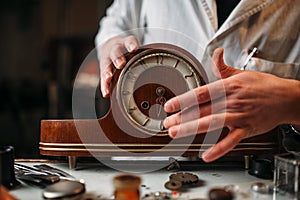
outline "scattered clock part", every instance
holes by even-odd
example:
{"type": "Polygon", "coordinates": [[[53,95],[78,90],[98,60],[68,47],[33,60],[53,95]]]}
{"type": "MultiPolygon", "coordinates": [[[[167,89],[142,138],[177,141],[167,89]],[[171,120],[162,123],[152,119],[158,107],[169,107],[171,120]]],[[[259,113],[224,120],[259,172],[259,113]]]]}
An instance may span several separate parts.
{"type": "Polygon", "coordinates": [[[288,193],[292,195],[300,195],[299,189],[300,187],[300,182],[299,184],[300,177],[299,173],[300,165],[300,161],[299,157],[294,154],[290,153],[283,153],[281,154],[275,155],[275,159],[274,180],[274,188],[277,192],[284,193],[288,193]]]}
{"type": "Polygon", "coordinates": [[[43,197],[46,199],[59,199],[73,197],[83,194],[85,191],[85,184],[79,181],[67,180],[61,180],[58,182],[53,184],[46,187],[43,192],[43,197]]]}
{"type": "Polygon", "coordinates": [[[214,188],[210,190],[208,196],[209,196],[209,200],[232,200],[234,199],[234,195],[230,192],[225,190],[226,189],[220,188],[214,188]]]}
{"type": "Polygon", "coordinates": [[[251,187],[251,191],[263,194],[266,194],[271,192],[273,187],[263,182],[256,182],[252,184],[251,187]]]}
{"type": "Polygon", "coordinates": [[[164,187],[170,190],[178,190],[182,187],[182,183],[179,181],[173,180],[169,180],[171,181],[166,182],[164,186],[166,186],[164,187]]]}
{"type": "Polygon", "coordinates": [[[225,185],[223,188],[225,191],[230,192],[233,194],[235,195],[233,196],[238,196],[242,198],[240,199],[245,199],[249,198],[249,193],[241,190],[239,185],[233,184],[228,184],[230,185],[225,185]]]}
{"type": "Polygon", "coordinates": [[[180,173],[175,173],[170,175],[170,180],[174,181],[178,181],[182,183],[183,185],[188,184],[193,184],[198,182],[199,180],[198,176],[194,174],[186,172],[178,172],[180,173]]]}
{"type": "Polygon", "coordinates": [[[140,193],[139,189],[141,182],[141,178],[138,176],[130,174],[122,174],[115,176],[113,179],[113,184],[115,189],[114,193],[115,199],[120,200],[139,200],[140,198],[140,193]]]}
{"type": "Polygon", "coordinates": [[[226,185],[224,186],[224,190],[234,193],[236,193],[240,191],[240,190],[239,186],[234,184],[229,184],[231,185],[226,185]]]}
{"type": "Polygon", "coordinates": [[[169,161],[170,163],[168,167],[167,168],[168,171],[173,170],[179,170],[181,167],[179,161],[172,157],[169,157],[169,161]]]}
{"type": "Polygon", "coordinates": [[[185,172],[177,172],[179,173],[174,173],[169,176],[169,182],[168,180],[165,184],[165,188],[175,191],[175,190],[179,190],[183,187],[188,187],[195,186],[199,181],[199,179],[197,175],[191,173],[185,172]]]}
{"type": "Polygon", "coordinates": [[[142,200],[170,200],[172,197],[172,193],[162,192],[153,192],[145,194],[142,198],[142,200]]]}
{"type": "Polygon", "coordinates": [[[256,177],[264,179],[271,179],[273,178],[272,161],[268,159],[251,159],[250,163],[250,167],[248,171],[249,174],[256,177]]]}

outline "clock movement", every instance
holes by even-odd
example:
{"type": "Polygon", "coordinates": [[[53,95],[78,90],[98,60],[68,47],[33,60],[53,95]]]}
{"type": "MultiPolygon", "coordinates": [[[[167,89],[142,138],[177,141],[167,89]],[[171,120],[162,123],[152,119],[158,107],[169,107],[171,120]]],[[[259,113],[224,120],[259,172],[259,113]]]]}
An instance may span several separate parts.
{"type": "MultiPolygon", "coordinates": [[[[163,107],[166,101],[171,98],[205,84],[208,82],[206,75],[199,61],[191,54],[180,47],[169,44],[156,43],[144,46],[136,52],[126,55],[127,62],[125,66],[122,70],[116,70],[111,85],[110,107],[106,115],[98,119],[82,120],[78,119],[68,120],[41,120],[40,152],[42,155],[65,156],[72,158],[79,156],[93,156],[98,157],[121,156],[200,156],[203,151],[207,149],[226,136],[228,132],[226,128],[208,133],[178,139],[173,139],[168,136],[167,131],[163,125],[163,121],[169,114],[164,111],[163,107]],[[210,140],[205,137],[209,134],[210,140]]],[[[268,133],[244,140],[226,155],[250,155],[266,153],[278,152],[277,131],[276,129],[268,133]]]]}

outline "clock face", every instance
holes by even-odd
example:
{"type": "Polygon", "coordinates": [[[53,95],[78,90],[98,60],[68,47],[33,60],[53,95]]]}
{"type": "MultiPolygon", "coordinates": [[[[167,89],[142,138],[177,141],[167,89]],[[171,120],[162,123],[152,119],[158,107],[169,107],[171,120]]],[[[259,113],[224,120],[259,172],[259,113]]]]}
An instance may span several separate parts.
{"type": "Polygon", "coordinates": [[[164,110],[163,106],[167,100],[204,84],[204,82],[198,68],[199,63],[194,62],[194,58],[191,59],[191,55],[181,49],[174,50],[174,45],[164,45],[165,48],[151,48],[144,50],[131,58],[122,71],[120,75],[117,87],[118,101],[120,107],[123,114],[128,121],[130,123],[141,131],[147,134],[163,136],[167,135],[167,131],[163,125],[163,121],[168,115],[164,110]]]}

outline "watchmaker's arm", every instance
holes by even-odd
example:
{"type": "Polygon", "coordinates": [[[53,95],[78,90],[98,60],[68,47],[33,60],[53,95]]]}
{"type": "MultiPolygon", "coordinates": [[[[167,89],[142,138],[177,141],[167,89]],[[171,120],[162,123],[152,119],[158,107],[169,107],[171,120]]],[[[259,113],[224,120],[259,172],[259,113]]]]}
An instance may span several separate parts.
{"type": "Polygon", "coordinates": [[[101,19],[99,26],[99,30],[96,36],[95,41],[95,46],[97,50],[97,55],[99,60],[100,66],[101,92],[104,97],[108,97],[110,94],[110,84],[113,74],[115,68],[120,69],[124,66],[126,62],[125,58],[123,54],[134,51],[138,48],[138,40],[140,36],[139,29],[138,30],[140,16],[141,1],[129,0],[115,0],[112,4],[107,10],[106,16],[101,19]]]}
{"type": "Polygon", "coordinates": [[[224,127],[228,127],[230,132],[225,138],[208,150],[202,156],[206,162],[212,161],[224,155],[238,144],[242,139],[265,133],[279,125],[284,124],[293,124],[295,128],[299,128],[300,122],[300,81],[285,79],[269,74],[251,71],[245,71],[234,69],[224,64],[223,57],[223,49],[215,49],[213,60],[221,75],[221,80],[203,86],[176,97],[166,102],[165,107],[165,111],[170,113],[180,111],[166,118],[163,125],[168,129],[170,137],[174,138],[187,136],[195,133],[190,130],[197,130],[197,133],[204,133],[211,129],[218,129],[224,127]],[[214,112],[210,112],[213,104],[214,112]],[[196,95],[198,101],[194,101],[196,95]],[[225,89],[224,93],[220,92],[225,89]]]}

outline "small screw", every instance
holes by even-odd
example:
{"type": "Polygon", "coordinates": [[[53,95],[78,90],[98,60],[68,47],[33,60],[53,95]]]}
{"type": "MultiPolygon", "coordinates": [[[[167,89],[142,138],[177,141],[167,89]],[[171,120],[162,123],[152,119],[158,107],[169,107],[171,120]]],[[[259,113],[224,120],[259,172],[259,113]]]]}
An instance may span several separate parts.
{"type": "Polygon", "coordinates": [[[167,168],[168,171],[173,170],[179,170],[181,167],[178,161],[172,157],[169,158],[170,164],[167,168]]]}
{"type": "Polygon", "coordinates": [[[156,94],[159,96],[163,96],[165,93],[165,89],[163,87],[160,87],[156,88],[156,94]]]}

